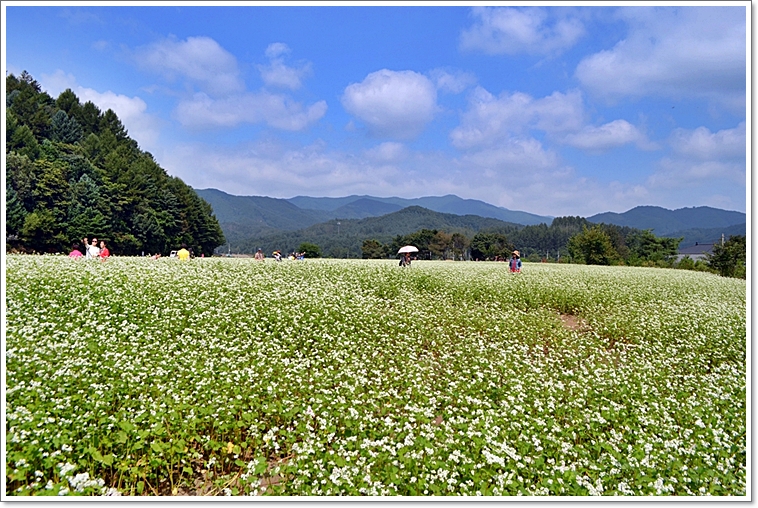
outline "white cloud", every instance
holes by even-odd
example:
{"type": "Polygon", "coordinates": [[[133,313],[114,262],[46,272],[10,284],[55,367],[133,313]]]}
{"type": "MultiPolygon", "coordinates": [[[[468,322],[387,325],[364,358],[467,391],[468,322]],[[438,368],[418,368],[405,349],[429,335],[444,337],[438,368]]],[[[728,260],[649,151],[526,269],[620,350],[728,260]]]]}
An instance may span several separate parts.
{"type": "Polygon", "coordinates": [[[476,83],[476,77],[470,73],[462,71],[454,71],[438,68],[429,72],[430,77],[435,84],[438,90],[445,92],[456,94],[463,92],[467,88],[476,83]]]}
{"type": "Polygon", "coordinates": [[[745,109],[746,69],[746,22],[745,7],[688,7],[647,9],[639,7],[620,10],[620,16],[629,23],[629,35],[614,47],[587,57],[577,65],[576,77],[586,88],[599,96],[612,99],[628,96],[696,97],[710,99],[737,111],[745,109]]]}
{"type": "Polygon", "coordinates": [[[451,141],[455,147],[462,149],[480,148],[499,143],[512,136],[522,136],[527,134],[530,129],[536,128],[552,135],[558,135],[581,129],[584,115],[581,94],[577,91],[571,91],[565,94],[556,92],[542,99],[535,99],[529,95],[521,92],[508,93],[504,92],[497,98],[482,87],[478,87],[470,94],[468,108],[462,116],[461,124],[450,133],[451,141]]]}
{"type": "Polygon", "coordinates": [[[538,140],[530,138],[528,139],[512,139],[506,140],[497,146],[466,154],[461,158],[467,164],[472,164],[485,171],[489,171],[493,175],[498,175],[506,179],[511,172],[520,173],[526,171],[537,171],[555,169],[558,165],[558,157],[554,152],[545,149],[538,140]]]}
{"type": "Polygon", "coordinates": [[[52,74],[50,75],[42,73],[39,82],[43,89],[55,100],[61,93],[67,89],[72,89],[72,91],[78,86],[77,81],[74,75],[70,73],[65,73],[62,69],[58,69],[52,74]]]}
{"type": "Polygon", "coordinates": [[[290,53],[290,48],[284,43],[272,43],[267,48],[265,54],[270,60],[269,64],[265,66],[261,65],[257,67],[261,73],[262,79],[267,86],[281,87],[296,90],[302,86],[302,79],[311,74],[311,63],[304,63],[297,67],[290,67],[285,64],[283,55],[290,53]]]}
{"type": "Polygon", "coordinates": [[[463,155],[458,159],[452,159],[441,153],[413,151],[400,143],[390,142],[377,145],[362,156],[329,149],[325,142],[304,146],[288,146],[269,138],[268,140],[228,147],[203,146],[198,144],[173,146],[166,150],[159,163],[171,174],[178,176],[194,188],[215,188],[237,195],[260,195],[284,198],[300,195],[339,197],[354,194],[409,197],[452,194],[465,198],[480,199],[496,205],[543,215],[575,215],[588,216],[607,211],[623,212],[641,204],[656,204],[670,208],[705,204],[740,210],[740,205],[725,201],[728,189],[700,189],[694,185],[666,187],[649,182],[603,182],[583,176],[561,162],[555,153],[545,149],[537,140],[513,140],[506,145],[463,155]]]}
{"type": "Polygon", "coordinates": [[[393,71],[384,69],[370,74],[360,83],[354,83],[347,86],[342,98],[342,104],[349,113],[357,117],[368,125],[370,133],[375,136],[408,139],[417,136],[433,118],[438,109],[436,102],[437,97],[436,88],[429,78],[412,71],[393,71]]]}
{"type": "Polygon", "coordinates": [[[671,156],[662,159],[659,163],[657,170],[649,179],[649,185],[667,188],[702,186],[717,186],[727,182],[731,185],[737,184],[746,186],[746,122],[741,122],[736,128],[712,132],[704,126],[693,130],[675,129],[669,140],[672,151],[671,156]]]}
{"type": "Polygon", "coordinates": [[[98,107],[103,113],[109,109],[114,111],[132,139],[138,142],[141,148],[149,151],[157,148],[160,129],[160,120],[147,112],[147,103],[139,97],[130,97],[110,91],[101,92],[78,85],[75,77],[59,69],[51,75],[42,74],[40,83],[47,92],[54,98],[67,89],[71,89],[78,98],[81,104],[90,101],[98,107]]]}
{"type": "Polygon", "coordinates": [[[282,57],[282,55],[288,54],[292,51],[286,43],[276,42],[278,43],[271,43],[267,48],[265,52],[265,56],[270,59],[276,59],[282,57]]]}
{"type": "Polygon", "coordinates": [[[408,151],[404,144],[396,142],[385,142],[366,151],[366,154],[368,158],[376,161],[389,162],[401,160],[407,157],[408,151]]]}
{"type": "Polygon", "coordinates": [[[597,127],[593,126],[587,126],[577,133],[568,134],[563,140],[565,143],[578,148],[595,152],[602,151],[617,147],[631,143],[636,143],[639,148],[646,149],[652,149],[657,146],[648,141],[646,136],[635,126],[624,120],[616,120],[597,127]]]}
{"type": "Polygon", "coordinates": [[[735,183],[744,186],[746,182],[745,165],[730,161],[709,160],[694,162],[682,159],[670,158],[663,158],[658,165],[658,170],[647,180],[647,185],[651,187],[680,190],[684,188],[693,188],[707,186],[715,186],[727,182],[733,187],[735,183]]]}
{"type": "MultiPolygon", "coordinates": [[[[185,85],[190,84],[195,91],[189,94],[182,94],[174,113],[175,118],[184,126],[193,129],[227,127],[234,127],[244,123],[263,123],[276,128],[291,131],[303,130],[323,117],[328,105],[322,100],[306,106],[287,95],[272,93],[268,91],[246,92],[238,67],[236,57],[224,49],[214,40],[208,37],[189,37],[182,41],[169,38],[138,49],[135,53],[139,65],[162,75],[169,80],[182,80],[185,85]]],[[[283,56],[291,51],[285,43],[273,43],[268,46],[265,53],[270,60],[270,65],[260,68],[264,81],[268,85],[295,89],[301,86],[301,79],[310,72],[309,63],[297,69],[283,64],[283,56]]]]}
{"type": "Polygon", "coordinates": [[[745,129],[745,122],[741,122],[736,128],[712,132],[704,126],[693,130],[681,129],[674,130],[669,139],[672,154],[659,160],[655,171],[647,180],[646,186],[659,192],[667,192],[673,195],[681,195],[679,200],[683,206],[691,206],[692,193],[698,193],[702,204],[735,210],[743,210],[745,206],[744,201],[735,201],[733,197],[735,186],[746,188],[747,154],[747,141],[745,129]]]}
{"type": "Polygon", "coordinates": [[[723,158],[744,160],[746,153],[746,122],[741,122],[738,126],[732,129],[726,129],[713,133],[707,128],[702,126],[694,130],[676,129],[672,134],[670,141],[672,148],[678,155],[702,160],[723,158]]]}
{"type": "Polygon", "coordinates": [[[301,103],[294,101],[287,96],[262,91],[257,93],[247,93],[216,100],[203,93],[197,93],[190,99],[181,101],[176,108],[175,115],[178,121],[187,128],[233,127],[243,123],[265,123],[275,128],[292,131],[303,130],[323,117],[327,109],[326,101],[319,101],[306,107],[301,103]]]}
{"type": "Polygon", "coordinates": [[[228,148],[194,144],[177,146],[166,153],[166,158],[162,162],[170,173],[177,175],[194,188],[215,188],[237,195],[261,195],[284,198],[300,194],[316,196],[339,196],[354,194],[392,195],[399,184],[402,188],[406,176],[395,167],[382,163],[371,163],[348,154],[328,151],[322,143],[299,147],[289,147],[273,141],[252,143],[228,148]]]}
{"type": "Polygon", "coordinates": [[[474,25],[462,32],[460,39],[460,45],[462,50],[479,50],[489,54],[515,54],[522,53],[548,55],[558,53],[573,46],[585,33],[584,25],[578,18],[553,16],[556,10],[549,11],[544,9],[531,7],[522,9],[506,7],[502,8],[475,7],[472,11],[472,15],[475,19],[474,25]]]}
{"type": "Polygon", "coordinates": [[[210,37],[189,37],[181,42],[172,37],[135,50],[135,57],[138,65],[151,71],[162,75],[169,80],[183,79],[210,95],[219,96],[240,92],[245,88],[240,76],[236,58],[210,37]]]}

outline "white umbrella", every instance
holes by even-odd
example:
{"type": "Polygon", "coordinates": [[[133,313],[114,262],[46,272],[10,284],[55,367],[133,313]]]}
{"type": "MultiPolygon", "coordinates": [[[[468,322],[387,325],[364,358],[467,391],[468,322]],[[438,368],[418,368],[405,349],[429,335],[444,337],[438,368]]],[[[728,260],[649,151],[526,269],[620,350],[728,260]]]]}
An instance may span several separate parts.
{"type": "Polygon", "coordinates": [[[399,249],[398,254],[403,253],[418,252],[418,250],[415,246],[409,245],[407,245],[399,249]]]}

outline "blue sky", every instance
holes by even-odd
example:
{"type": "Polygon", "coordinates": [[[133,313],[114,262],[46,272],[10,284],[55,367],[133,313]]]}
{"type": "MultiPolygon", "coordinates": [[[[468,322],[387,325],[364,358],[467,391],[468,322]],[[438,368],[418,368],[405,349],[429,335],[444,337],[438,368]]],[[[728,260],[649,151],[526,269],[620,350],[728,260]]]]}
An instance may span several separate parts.
{"type": "Polygon", "coordinates": [[[623,212],[639,205],[656,205],[672,209],[704,205],[747,212],[747,110],[749,2],[666,6],[667,4],[545,7],[538,4],[435,5],[411,6],[348,5],[276,6],[236,3],[223,6],[151,5],[40,5],[4,2],[4,54],[5,73],[29,72],[53,98],[70,87],[83,103],[91,100],[103,110],[113,109],[142,149],[150,152],[167,172],[196,188],[216,188],[232,194],[280,197],[366,195],[412,197],[452,194],[542,215],[591,215],[607,211],[623,212]]]}

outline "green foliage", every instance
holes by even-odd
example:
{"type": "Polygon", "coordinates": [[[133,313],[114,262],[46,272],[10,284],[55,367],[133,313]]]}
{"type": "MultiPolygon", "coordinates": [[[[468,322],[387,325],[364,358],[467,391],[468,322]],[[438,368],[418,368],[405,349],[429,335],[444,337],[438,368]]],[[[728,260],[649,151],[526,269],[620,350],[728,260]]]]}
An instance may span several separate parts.
{"type": "Polygon", "coordinates": [[[746,278],[746,236],[736,235],[738,236],[730,236],[728,240],[722,245],[719,243],[713,246],[713,254],[708,257],[708,265],[724,277],[746,278]]]}
{"type": "Polygon", "coordinates": [[[362,259],[382,259],[387,257],[387,253],[385,247],[378,241],[374,239],[364,239],[361,249],[362,253],[362,259]]]}
{"type": "Polygon", "coordinates": [[[483,260],[487,259],[494,260],[496,257],[508,259],[515,248],[505,235],[500,233],[484,232],[480,232],[473,236],[470,244],[471,248],[471,255],[473,259],[483,260]]]}
{"type": "Polygon", "coordinates": [[[582,233],[576,235],[570,238],[568,245],[568,249],[573,259],[584,264],[607,265],[615,264],[618,260],[619,256],[613,245],[609,236],[600,225],[595,225],[590,228],[584,227],[582,233]]]}
{"type": "Polygon", "coordinates": [[[322,254],[321,249],[318,245],[311,243],[307,242],[303,242],[298,246],[297,252],[304,253],[306,258],[320,258],[322,254]]]}
{"type": "Polygon", "coordinates": [[[103,113],[90,101],[82,106],[72,90],[66,90],[54,101],[27,72],[18,78],[12,74],[7,77],[6,154],[7,212],[9,219],[5,234],[16,237],[14,248],[39,252],[67,251],[72,243],[85,236],[101,238],[109,242],[111,253],[132,255],[145,251],[166,253],[185,242],[198,254],[211,254],[214,248],[224,242],[224,236],[210,206],[182,181],[168,176],[149,154],[139,150],[137,143],[131,139],[117,115],[111,109],[103,113]]]}
{"type": "Polygon", "coordinates": [[[66,112],[62,110],[58,110],[52,118],[51,133],[51,140],[63,143],[70,144],[78,142],[82,137],[82,130],[78,123],[75,119],[69,117],[66,112]]]}
{"type": "Polygon", "coordinates": [[[11,182],[6,182],[6,235],[18,236],[19,233],[25,222],[27,212],[18,196],[18,194],[9,183],[11,182]]]}
{"type": "MultiPolygon", "coordinates": [[[[256,233],[239,243],[238,248],[240,252],[253,253],[257,247],[262,247],[268,252],[274,249],[285,251],[293,251],[300,242],[308,241],[322,246],[324,257],[341,257],[360,258],[362,254],[362,242],[367,239],[373,239],[387,245],[387,255],[392,255],[405,243],[423,242],[424,252],[419,255],[427,260],[432,254],[428,247],[433,236],[440,231],[450,235],[457,233],[469,238],[478,231],[486,229],[497,229],[501,231],[514,231],[523,226],[504,222],[500,220],[475,216],[464,216],[436,212],[416,206],[412,206],[383,216],[360,219],[344,219],[321,222],[301,229],[271,233],[270,229],[256,233]],[[421,230],[434,231],[430,234],[426,233],[420,234],[421,230]]],[[[301,217],[307,220],[315,221],[317,216],[327,212],[297,209],[296,217],[301,217]],[[309,217],[306,212],[316,214],[309,217]]],[[[284,200],[272,200],[272,207],[279,210],[287,206],[295,207],[284,200]]],[[[246,206],[260,206],[261,198],[251,199],[236,201],[246,206]]],[[[263,221],[270,226],[275,223],[261,215],[263,221]]],[[[241,231],[245,227],[235,223],[234,230],[241,231]]],[[[230,229],[230,224],[222,222],[226,232],[230,229]]],[[[208,195],[208,191],[203,191],[202,195],[208,195]]],[[[234,241],[231,249],[235,250],[234,241]]]]}
{"type": "Polygon", "coordinates": [[[675,256],[682,238],[660,238],[655,236],[651,230],[636,230],[626,237],[626,244],[628,245],[630,254],[630,264],[638,264],[638,260],[661,261],[668,261],[675,256]]]}

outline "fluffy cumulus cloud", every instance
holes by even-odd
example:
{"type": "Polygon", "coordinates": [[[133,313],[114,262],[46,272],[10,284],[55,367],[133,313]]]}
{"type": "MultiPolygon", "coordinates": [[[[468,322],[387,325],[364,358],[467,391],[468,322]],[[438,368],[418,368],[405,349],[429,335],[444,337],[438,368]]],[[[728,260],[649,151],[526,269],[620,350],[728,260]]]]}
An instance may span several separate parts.
{"type": "Polygon", "coordinates": [[[582,95],[577,89],[566,93],[556,92],[542,98],[535,98],[522,92],[504,93],[497,97],[478,86],[469,96],[468,109],[463,113],[460,125],[450,133],[452,145],[463,150],[479,150],[501,145],[513,139],[526,139],[538,132],[544,133],[553,143],[564,144],[595,153],[632,143],[645,150],[656,148],[638,128],[625,120],[619,119],[597,126],[587,125],[582,95]]]}
{"type": "Polygon", "coordinates": [[[185,40],[170,38],[162,40],[136,50],[134,56],[138,65],[143,68],[162,75],[170,81],[181,80],[212,96],[220,96],[242,92],[245,86],[240,76],[236,58],[210,37],[189,37],[185,40]]]}
{"type": "Polygon", "coordinates": [[[383,69],[369,74],[361,83],[354,83],[347,86],[342,97],[342,103],[345,109],[367,125],[370,133],[375,136],[402,139],[409,139],[418,135],[433,118],[438,109],[437,102],[437,88],[427,76],[411,71],[394,71],[383,69]]]}
{"type": "MultiPolygon", "coordinates": [[[[303,130],[319,120],[326,113],[327,105],[323,100],[307,105],[294,100],[291,96],[266,90],[255,92],[247,91],[240,74],[236,58],[212,39],[207,37],[189,37],[185,40],[165,39],[135,50],[134,55],[140,67],[159,74],[171,82],[179,81],[183,91],[176,91],[180,98],[173,115],[180,124],[191,129],[230,128],[246,123],[264,123],[274,128],[291,131],[303,130]],[[185,93],[187,88],[194,91],[189,94],[185,93]]],[[[302,85],[301,79],[311,71],[307,64],[297,68],[284,65],[284,58],[291,50],[285,43],[273,43],[268,46],[265,53],[270,64],[259,68],[266,85],[294,90],[302,85]]]]}
{"type": "Polygon", "coordinates": [[[59,69],[51,75],[42,74],[40,83],[47,92],[54,98],[67,89],[71,89],[82,104],[90,101],[94,104],[103,112],[112,109],[117,115],[132,139],[137,140],[143,149],[154,150],[157,146],[160,129],[160,122],[157,117],[148,113],[146,101],[139,97],[130,97],[110,91],[100,92],[96,90],[78,85],[75,77],[59,69]]]}
{"type": "Polygon", "coordinates": [[[262,79],[267,86],[285,88],[293,90],[299,89],[302,85],[302,79],[311,74],[311,67],[310,63],[302,63],[298,66],[293,67],[285,64],[284,56],[292,52],[286,43],[272,43],[268,47],[265,53],[269,60],[269,64],[258,66],[262,79]]]}
{"type": "Polygon", "coordinates": [[[746,122],[741,122],[737,127],[713,132],[702,126],[694,130],[676,129],[672,134],[670,141],[672,148],[677,154],[702,160],[715,159],[731,159],[744,160],[746,153],[746,122]]]}
{"type": "Polygon", "coordinates": [[[628,36],[610,49],[588,56],[580,62],[576,69],[576,78],[593,94],[614,100],[627,96],[641,96],[652,95],[676,98],[691,97],[710,99],[722,106],[744,111],[746,84],[746,19],[744,7],[687,7],[677,8],[645,8],[637,7],[620,10],[620,16],[629,24],[628,36]]]}
{"type": "Polygon", "coordinates": [[[577,131],[583,126],[584,110],[581,94],[576,90],[566,93],[556,92],[542,99],[536,99],[529,95],[521,92],[503,93],[498,97],[479,86],[469,95],[468,108],[463,114],[460,125],[453,130],[450,135],[452,144],[458,149],[477,149],[499,143],[511,137],[528,135],[530,129],[538,129],[553,135],[560,135],[568,132],[577,131]]]}
{"type": "Polygon", "coordinates": [[[505,7],[499,8],[477,7],[472,10],[473,25],[461,33],[459,46],[464,50],[476,50],[495,55],[524,53],[546,55],[559,53],[575,44],[586,33],[583,23],[576,17],[555,15],[560,11],[537,8],[519,8],[505,7]]]}

